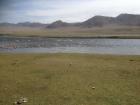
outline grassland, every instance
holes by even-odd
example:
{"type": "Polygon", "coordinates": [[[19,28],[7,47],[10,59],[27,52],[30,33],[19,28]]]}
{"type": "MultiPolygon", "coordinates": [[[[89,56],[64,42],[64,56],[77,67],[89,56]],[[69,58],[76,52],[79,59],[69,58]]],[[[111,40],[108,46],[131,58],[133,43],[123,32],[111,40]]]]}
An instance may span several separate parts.
{"type": "Polygon", "coordinates": [[[116,26],[112,27],[102,27],[86,28],[75,27],[61,28],[52,29],[42,28],[44,27],[40,28],[26,27],[2,27],[1,25],[0,30],[0,34],[3,35],[20,36],[38,36],[55,37],[113,37],[117,38],[115,37],[122,38],[140,38],[140,27],[132,26],[133,27],[124,26],[114,27],[116,26]]]}
{"type": "Polygon", "coordinates": [[[0,105],[12,105],[13,102],[21,97],[26,97],[29,101],[24,105],[140,105],[140,56],[123,56],[103,55],[81,54],[0,54],[0,105]]]}

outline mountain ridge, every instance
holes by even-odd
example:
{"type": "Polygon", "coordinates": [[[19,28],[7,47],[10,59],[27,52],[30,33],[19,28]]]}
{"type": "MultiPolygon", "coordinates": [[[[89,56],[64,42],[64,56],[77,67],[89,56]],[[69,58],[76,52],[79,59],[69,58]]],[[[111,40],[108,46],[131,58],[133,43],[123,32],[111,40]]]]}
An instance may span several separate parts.
{"type": "Polygon", "coordinates": [[[140,26],[140,15],[138,14],[130,14],[124,13],[122,14],[121,14],[115,17],[108,16],[104,16],[98,15],[88,19],[85,21],[77,23],[70,23],[64,22],[61,20],[56,21],[50,24],[37,23],[33,22],[34,23],[28,22],[24,22],[15,24],[11,23],[0,23],[0,26],[15,26],[30,27],[40,27],[52,29],[56,28],[69,27],[84,27],[88,28],[95,27],[100,27],[112,25],[123,26],[140,26]]]}

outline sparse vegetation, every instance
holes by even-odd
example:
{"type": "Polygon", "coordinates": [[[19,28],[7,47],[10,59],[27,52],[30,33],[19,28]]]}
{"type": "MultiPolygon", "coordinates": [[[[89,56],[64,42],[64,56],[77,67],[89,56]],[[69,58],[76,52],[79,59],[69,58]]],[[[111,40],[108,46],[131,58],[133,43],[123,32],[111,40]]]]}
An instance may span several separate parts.
{"type": "Polygon", "coordinates": [[[140,56],[123,56],[103,55],[81,54],[0,54],[0,105],[10,105],[14,102],[21,97],[25,97],[29,99],[26,105],[140,105],[140,56]]]}
{"type": "Polygon", "coordinates": [[[23,27],[0,27],[0,34],[2,35],[19,36],[38,36],[55,37],[103,37],[105,36],[109,37],[128,38],[140,38],[140,27],[102,27],[98,28],[100,27],[88,28],[79,28],[73,27],[65,28],[51,29],[39,28],[23,27]]]}

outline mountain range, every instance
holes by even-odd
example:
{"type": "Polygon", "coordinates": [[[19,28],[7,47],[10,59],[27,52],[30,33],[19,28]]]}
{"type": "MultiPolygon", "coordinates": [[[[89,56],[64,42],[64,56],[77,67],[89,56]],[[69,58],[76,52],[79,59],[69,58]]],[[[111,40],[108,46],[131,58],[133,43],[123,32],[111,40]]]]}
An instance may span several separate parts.
{"type": "Polygon", "coordinates": [[[52,29],[56,28],[69,27],[84,27],[89,28],[96,27],[111,26],[113,25],[118,26],[140,26],[140,15],[132,14],[121,14],[116,17],[100,16],[95,16],[83,22],[75,23],[70,23],[64,22],[60,20],[57,21],[50,24],[35,23],[27,22],[19,23],[15,24],[11,23],[0,23],[0,26],[16,26],[20,27],[18,26],[27,27],[40,27],[52,29]]]}

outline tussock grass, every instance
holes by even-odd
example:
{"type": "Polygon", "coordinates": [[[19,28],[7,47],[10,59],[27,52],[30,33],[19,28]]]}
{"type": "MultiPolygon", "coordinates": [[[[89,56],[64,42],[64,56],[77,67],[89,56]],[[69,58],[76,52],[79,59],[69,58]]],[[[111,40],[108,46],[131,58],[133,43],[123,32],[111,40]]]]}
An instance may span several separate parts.
{"type": "Polygon", "coordinates": [[[0,105],[12,105],[12,101],[13,102],[21,97],[26,97],[29,101],[25,105],[140,105],[140,56],[123,56],[103,55],[81,54],[0,54],[0,105]],[[95,89],[92,88],[95,87],[95,89]]]}

